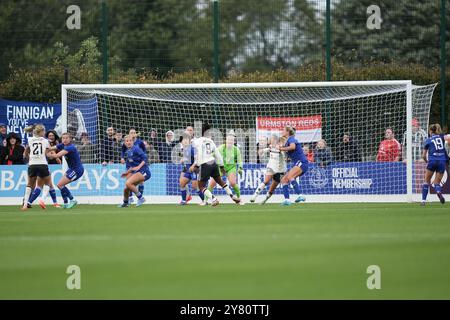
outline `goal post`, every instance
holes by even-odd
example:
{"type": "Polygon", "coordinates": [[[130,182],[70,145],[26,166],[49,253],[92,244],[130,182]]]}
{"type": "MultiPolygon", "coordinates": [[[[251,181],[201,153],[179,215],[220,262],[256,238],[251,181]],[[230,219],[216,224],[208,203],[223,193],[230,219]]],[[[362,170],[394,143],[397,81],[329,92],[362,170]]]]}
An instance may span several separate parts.
{"type": "MultiPolygon", "coordinates": [[[[427,130],[431,100],[435,85],[416,86],[409,80],[390,81],[348,81],[326,82],[167,84],[110,84],[62,85],[62,130],[71,132],[79,149],[87,169],[84,177],[72,187],[75,193],[79,190],[81,200],[90,203],[108,203],[120,201],[123,184],[120,174],[125,168],[120,162],[121,139],[133,127],[147,147],[152,177],[144,186],[150,203],[173,203],[179,200],[178,180],[181,172],[179,138],[188,126],[192,126],[196,136],[200,135],[202,123],[212,124],[212,137],[218,146],[226,142],[227,135],[232,131],[243,158],[243,174],[237,178],[245,201],[263,179],[268,158],[259,152],[267,144],[272,134],[278,134],[286,124],[295,127],[297,139],[302,143],[311,163],[310,169],[299,181],[302,192],[310,202],[345,202],[412,201],[417,200],[419,173],[423,166],[417,156],[418,143],[427,130]],[[390,140],[383,145],[382,140],[390,140]],[[385,132],[389,129],[393,135],[385,132]]],[[[274,203],[281,199],[281,191],[277,190],[274,203]]],[[[223,190],[215,190],[219,194],[223,194],[223,190]]],[[[192,195],[196,198],[196,192],[191,190],[192,195]]]]}

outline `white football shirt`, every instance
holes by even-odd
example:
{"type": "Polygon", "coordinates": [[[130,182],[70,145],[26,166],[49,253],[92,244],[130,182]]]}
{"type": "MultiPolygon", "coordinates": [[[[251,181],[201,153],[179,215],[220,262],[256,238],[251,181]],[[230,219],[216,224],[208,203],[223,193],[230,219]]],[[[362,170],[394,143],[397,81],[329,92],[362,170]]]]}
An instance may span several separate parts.
{"type": "Polygon", "coordinates": [[[33,137],[35,136],[28,138],[28,144],[30,149],[29,152],[29,165],[44,165],[48,164],[46,156],[46,150],[50,147],[48,141],[48,140],[42,137],[33,137]]]}
{"type": "Polygon", "coordinates": [[[262,150],[265,152],[270,152],[269,163],[268,161],[267,168],[273,169],[272,170],[276,173],[283,173],[287,171],[287,165],[285,152],[282,152],[277,149],[273,148],[267,148],[262,150]]]}
{"type": "Polygon", "coordinates": [[[195,149],[195,164],[198,166],[208,162],[215,161],[219,166],[223,165],[223,159],[215,144],[211,139],[205,137],[201,137],[193,140],[193,145],[195,149]]]}

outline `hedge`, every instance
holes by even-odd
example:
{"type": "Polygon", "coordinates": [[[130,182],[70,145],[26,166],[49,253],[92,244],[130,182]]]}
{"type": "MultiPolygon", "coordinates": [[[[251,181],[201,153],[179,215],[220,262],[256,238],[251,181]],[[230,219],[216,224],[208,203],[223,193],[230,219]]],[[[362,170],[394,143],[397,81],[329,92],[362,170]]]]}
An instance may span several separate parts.
{"type": "MultiPolygon", "coordinates": [[[[64,80],[64,68],[59,66],[30,69],[18,69],[13,71],[8,79],[0,84],[0,97],[11,100],[45,102],[60,102],[60,88],[64,80]]],[[[334,62],[332,69],[332,80],[338,81],[343,80],[349,81],[354,80],[400,80],[411,79],[414,84],[421,85],[440,82],[440,72],[438,68],[430,68],[417,64],[378,63],[373,62],[359,67],[352,67],[334,62]]],[[[232,71],[225,76],[221,78],[221,82],[281,82],[304,81],[323,81],[325,77],[325,68],[323,64],[315,64],[313,65],[305,65],[293,71],[279,69],[268,72],[259,72],[243,73],[232,71]]],[[[213,81],[212,74],[205,70],[193,70],[185,72],[177,73],[170,72],[162,77],[150,72],[137,73],[133,71],[112,73],[110,83],[209,83],[213,81]]],[[[85,83],[102,83],[101,66],[95,67],[81,67],[74,70],[69,70],[69,82],[74,84],[85,83]]],[[[434,93],[432,104],[431,121],[440,121],[440,85],[438,85],[434,93]]],[[[447,94],[446,101],[450,102],[450,70],[446,74],[447,94]]]]}

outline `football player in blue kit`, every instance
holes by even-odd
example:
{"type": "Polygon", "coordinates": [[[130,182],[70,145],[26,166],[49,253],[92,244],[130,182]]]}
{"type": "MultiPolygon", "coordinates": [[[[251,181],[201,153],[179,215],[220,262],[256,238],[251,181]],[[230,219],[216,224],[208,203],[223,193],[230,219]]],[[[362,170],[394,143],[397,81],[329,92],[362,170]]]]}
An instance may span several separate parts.
{"type": "MultiPolygon", "coordinates": [[[[134,145],[138,146],[145,153],[147,152],[146,147],[143,141],[138,136],[136,129],[132,128],[130,129],[129,130],[128,135],[132,138],[134,145]]],[[[122,144],[121,157],[120,161],[123,165],[125,162],[125,154],[127,150],[125,143],[122,144]]],[[[138,187],[139,192],[144,195],[144,184],[140,184],[138,187]]],[[[133,201],[133,197],[131,193],[130,192],[130,197],[129,202],[132,203],[133,201]]]]}
{"type": "Polygon", "coordinates": [[[66,172],[57,184],[64,202],[63,209],[70,209],[74,207],[77,203],[70,191],[66,186],[67,185],[79,179],[84,173],[84,168],[81,162],[79,153],[76,147],[72,142],[72,137],[70,133],[63,133],[61,137],[61,143],[49,149],[56,150],[57,153],[49,156],[49,159],[53,159],[60,158],[64,156],[68,166],[68,170],[66,172]]]}
{"type": "Polygon", "coordinates": [[[425,141],[422,153],[422,157],[427,164],[425,172],[425,179],[422,189],[422,199],[421,206],[425,205],[430,186],[433,186],[440,201],[443,205],[445,202],[445,198],[443,197],[440,183],[446,169],[446,164],[448,160],[448,156],[445,147],[445,142],[450,142],[450,135],[445,136],[442,132],[442,130],[439,124],[434,124],[429,127],[429,133],[430,137],[425,141]],[[435,173],[435,178],[433,182],[431,180],[435,173]]]}
{"type": "Polygon", "coordinates": [[[305,174],[308,169],[309,163],[303,151],[301,143],[296,140],[295,135],[295,129],[289,126],[284,128],[282,135],[283,137],[288,138],[284,146],[279,148],[279,150],[287,152],[287,154],[293,165],[286,174],[282,177],[281,182],[283,193],[285,200],[280,204],[285,205],[291,205],[289,198],[289,184],[291,184],[295,192],[298,196],[295,201],[296,203],[306,201],[305,197],[301,193],[300,188],[296,180],[296,178],[301,176],[305,174]]]}
{"type": "Polygon", "coordinates": [[[129,199],[131,192],[135,193],[138,199],[136,205],[137,206],[141,206],[146,201],[142,194],[138,189],[138,186],[142,184],[149,179],[150,179],[151,175],[147,162],[147,155],[141,148],[134,143],[134,139],[128,134],[124,139],[124,144],[127,148],[124,154],[124,158],[126,162],[126,171],[120,177],[126,178],[123,202],[119,207],[129,207],[129,199]]]}

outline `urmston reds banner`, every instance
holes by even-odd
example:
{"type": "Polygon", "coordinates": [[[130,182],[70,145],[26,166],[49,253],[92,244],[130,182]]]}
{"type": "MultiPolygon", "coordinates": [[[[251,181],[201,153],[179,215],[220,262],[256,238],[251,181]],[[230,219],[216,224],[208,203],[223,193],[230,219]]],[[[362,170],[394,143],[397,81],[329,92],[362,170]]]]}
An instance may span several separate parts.
{"type": "Polygon", "coordinates": [[[295,136],[298,141],[306,143],[319,141],[321,139],[322,129],[322,119],[321,115],[312,115],[314,116],[296,117],[256,117],[256,130],[257,140],[264,137],[269,138],[273,134],[280,134],[286,125],[295,128],[296,132],[295,136]]]}

